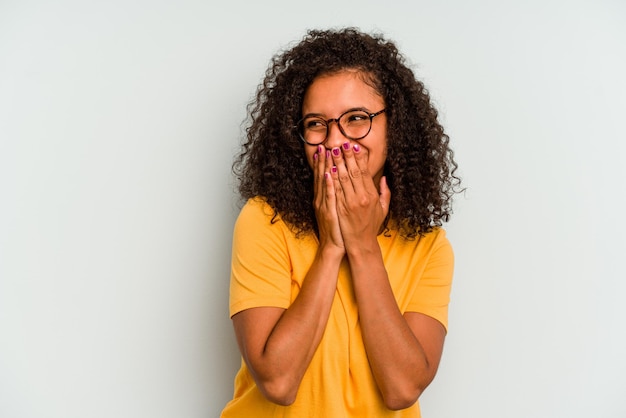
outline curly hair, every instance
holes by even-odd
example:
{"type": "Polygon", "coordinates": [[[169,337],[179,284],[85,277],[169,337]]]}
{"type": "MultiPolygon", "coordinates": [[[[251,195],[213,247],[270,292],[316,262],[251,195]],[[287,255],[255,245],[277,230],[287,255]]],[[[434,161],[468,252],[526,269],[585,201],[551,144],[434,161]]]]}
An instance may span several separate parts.
{"type": "Polygon", "coordinates": [[[438,121],[438,114],[423,83],[418,81],[393,42],[387,40],[381,35],[366,34],[353,27],[337,30],[310,30],[300,42],[290,49],[274,56],[253,101],[248,105],[248,124],[245,141],[232,166],[242,200],[261,196],[274,210],[273,222],[279,216],[299,234],[316,231],[317,227],[313,204],[313,172],[305,158],[304,145],[294,127],[300,118],[305,92],[316,77],[350,69],[362,72],[386,103],[387,127],[387,154],[384,171],[391,193],[389,220],[403,237],[412,238],[430,231],[448,220],[452,212],[452,198],[460,186],[460,178],[455,175],[457,165],[449,145],[449,138],[438,121]]]}

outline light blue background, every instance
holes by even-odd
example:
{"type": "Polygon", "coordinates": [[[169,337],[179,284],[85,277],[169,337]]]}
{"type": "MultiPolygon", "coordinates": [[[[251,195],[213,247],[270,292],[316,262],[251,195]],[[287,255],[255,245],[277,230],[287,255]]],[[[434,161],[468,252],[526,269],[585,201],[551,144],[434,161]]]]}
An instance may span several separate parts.
{"type": "Polygon", "coordinates": [[[626,417],[626,325],[625,213],[626,5],[623,1],[410,1],[231,2],[118,0],[104,2],[0,0],[0,416],[8,418],[215,417],[232,394],[232,379],[240,361],[227,312],[231,230],[237,211],[230,168],[241,135],[245,109],[273,54],[301,38],[307,29],[351,25],[383,32],[397,42],[431,92],[449,134],[468,191],[457,199],[453,220],[447,227],[457,258],[448,337],[439,376],[421,398],[424,418],[626,417]]]}

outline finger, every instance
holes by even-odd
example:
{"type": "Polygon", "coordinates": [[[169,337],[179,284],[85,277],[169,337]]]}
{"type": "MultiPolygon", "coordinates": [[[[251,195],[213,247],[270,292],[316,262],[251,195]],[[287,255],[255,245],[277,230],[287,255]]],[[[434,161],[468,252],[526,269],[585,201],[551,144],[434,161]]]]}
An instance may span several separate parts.
{"type": "Polygon", "coordinates": [[[336,213],[337,201],[337,192],[332,174],[332,172],[324,172],[324,204],[329,213],[336,213]]]}
{"type": "MultiPolygon", "coordinates": [[[[342,151],[339,147],[332,148],[332,156],[334,164],[336,168],[337,174],[337,178],[339,182],[341,188],[345,194],[346,198],[350,198],[354,193],[354,187],[346,166],[342,151]]],[[[342,147],[344,149],[349,146],[349,143],[345,143],[342,147]]]]}
{"type": "Polygon", "coordinates": [[[382,176],[379,183],[380,189],[379,200],[385,216],[386,217],[389,211],[390,204],[391,194],[390,188],[389,188],[387,183],[386,176],[382,176]]]}
{"type": "Polygon", "coordinates": [[[322,201],[323,192],[324,188],[324,166],[325,154],[323,150],[322,146],[318,146],[316,152],[313,157],[314,184],[314,197],[315,207],[319,207],[322,201]]]}
{"type": "Polygon", "coordinates": [[[330,173],[332,168],[334,164],[331,155],[331,151],[329,150],[325,150],[325,158],[324,162],[325,162],[324,168],[325,172],[330,173]]]}
{"type": "Polygon", "coordinates": [[[339,213],[345,213],[345,191],[341,182],[339,179],[339,170],[337,166],[332,166],[330,173],[330,178],[332,182],[333,186],[333,193],[335,197],[335,201],[338,215],[339,213]]]}
{"type": "Polygon", "coordinates": [[[360,170],[363,187],[367,190],[375,189],[375,185],[373,180],[372,175],[369,171],[368,162],[368,156],[367,152],[362,149],[358,144],[354,144],[353,149],[353,154],[357,165],[360,170]]]}
{"type": "Polygon", "coordinates": [[[333,167],[333,163],[330,150],[323,149],[324,159],[323,166],[322,175],[324,179],[323,183],[324,201],[328,208],[328,193],[331,193],[332,198],[333,208],[335,207],[335,193],[333,181],[331,173],[333,167]]]}
{"type": "Polygon", "coordinates": [[[349,142],[345,142],[342,147],[344,160],[347,171],[352,183],[355,193],[361,193],[364,189],[364,178],[362,171],[357,162],[354,151],[354,147],[358,147],[357,143],[353,148],[349,142]]]}

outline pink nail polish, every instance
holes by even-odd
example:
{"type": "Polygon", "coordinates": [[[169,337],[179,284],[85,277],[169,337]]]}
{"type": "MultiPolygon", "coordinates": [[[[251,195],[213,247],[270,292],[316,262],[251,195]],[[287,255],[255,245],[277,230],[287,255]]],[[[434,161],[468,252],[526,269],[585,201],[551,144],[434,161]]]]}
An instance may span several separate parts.
{"type": "Polygon", "coordinates": [[[314,161],[317,161],[318,157],[318,153],[314,153],[313,157],[314,161]]]}
{"type": "Polygon", "coordinates": [[[337,167],[335,166],[334,165],[331,169],[331,170],[333,173],[337,173],[337,167]]]}
{"type": "Polygon", "coordinates": [[[340,155],[340,151],[339,148],[334,148],[333,147],[332,152],[335,156],[339,156],[340,155]]]}
{"type": "Polygon", "coordinates": [[[322,153],[323,149],[321,145],[318,145],[317,151],[320,155],[322,153]]]}
{"type": "Polygon", "coordinates": [[[342,144],[344,150],[349,150],[350,148],[350,144],[349,142],[345,142],[344,144],[343,142],[343,146],[342,144]]]}
{"type": "Polygon", "coordinates": [[[360,150],[360,146],[357,144],[356,143],[353,147],[353,148],[355,152],[359,152],[360,150]]]}
{"type": "Polygon", "coordinates": [[[326,158],[330,158],[331,156],[330,150],[326,150],[326,158]]]}

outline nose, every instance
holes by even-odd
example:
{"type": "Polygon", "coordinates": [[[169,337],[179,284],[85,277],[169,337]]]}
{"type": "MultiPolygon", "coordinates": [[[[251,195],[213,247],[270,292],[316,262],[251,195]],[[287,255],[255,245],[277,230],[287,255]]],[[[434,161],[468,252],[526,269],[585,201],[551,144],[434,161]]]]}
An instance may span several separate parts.
{"type": "Polygon", "coordinates": [[[348,140],[343,134],[340,129],[336,120],[334,120],[328,123],[328,131],[326,140],[324,144],[327,149],[331,149],[337,147],[341,147],[342,144],[348,140]]]}

